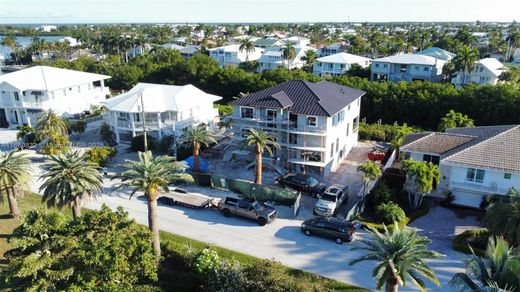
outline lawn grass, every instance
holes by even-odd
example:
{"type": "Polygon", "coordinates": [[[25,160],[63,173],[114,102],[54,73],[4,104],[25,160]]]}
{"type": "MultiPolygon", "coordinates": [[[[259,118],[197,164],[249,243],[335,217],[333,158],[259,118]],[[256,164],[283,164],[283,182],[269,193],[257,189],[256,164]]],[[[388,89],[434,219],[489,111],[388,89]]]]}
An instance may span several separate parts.
{"type": "MultiPolygon", "coordinates": [[[[348,284],[323,277],[307,272],[284,266],[285,272],[299,282],[304,283],[312,283],[318,281],[329,291],[338,291],[353,292],[370,291],[365,289],[359,288],[348,284]]],[[[0,204],[0,268],[4,267],[7,263],[5,258],[4,253],[11,248],[8,242],[8,239],[13,230],[20,224],[20,219],[13,219],[8,217],[9,209],[7,202],[0,204]]],[[[237,261],[245,265],[253,264],[262,260],[255,257],[212,245],[212,249],[216,250],[221,258],[231,260],[237,261]]],[[[208,243],[203,242],[166,232],[161,231],[161,240],[163,243],[169,241],[181,244],[189,245],[195,249],[201,249],[207,247],[208,243]]],[[[24,212],[45,206],[41,202],[41,196],[32,193],[28,193],[23,197],[18,199],[18,204],[21,211],[24,212]]],[[[72,216],[70,209],[64,209],[61,211],[70,216],[72,216]]]]}

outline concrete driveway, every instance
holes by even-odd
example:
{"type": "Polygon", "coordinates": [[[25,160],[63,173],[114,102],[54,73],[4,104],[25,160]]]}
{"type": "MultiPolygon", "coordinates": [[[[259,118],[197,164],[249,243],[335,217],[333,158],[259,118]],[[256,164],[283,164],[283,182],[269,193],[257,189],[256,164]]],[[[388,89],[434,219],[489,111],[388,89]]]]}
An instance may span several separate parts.
{"type": "MultiPolygon", "coordinates": [[[[363,251],[352,251],[350,247],[359,246],[359,239],[370,239],[370,235],[363,231],[358,233],[354,241],[347,244],[339,245],[331,240],[315,237],[308,237],[301,233],[299,228],[302,220],[309,215],[300,214],[299,218],[294,219],[289,216],[283,216],[272,223],[262,227],[258,226],[255,222],[235,217],[227,218],[214,209],[191,209],[178,206],[172,207],[159,204],[158,216],[160,229],[166,231],[240,252],[262,258],[275,259],[288,266],[318,274],[327,277],[369,289],[375,289],[375,283],[371,276],[375,263],[361,263],[350,267],[347,262],[361,255],[363,251]]],[[[104,193],[97,200],[87,203],[86,208],[98,209],[103,203],[114,209],[121,205],[138,223],[147,224],[147,209],[145,201],[136,197],[130,200],[128,190],[113,191],[114,187],[118,182],[104,179],[104,193]]],[[[430,291],[450,291],[446,284],[454,273],[462,271],[462,264],[460,259],[442,258],[430,262],[443,284],[442,289],[429,284],[430,291]]],[[[40,171],[39,166],[42,160],[38,154],[33,156],[35,172],[33,177],[37,178],[40,171]]],[[[35,180],[32,186],[33,191],[37,191],[40,183],[35,180]]],[[[400,291],[406,291],[416,290],[409,287],[400,291]]],[[[206,189],[211,195],[212,189],[206,189]]]]}

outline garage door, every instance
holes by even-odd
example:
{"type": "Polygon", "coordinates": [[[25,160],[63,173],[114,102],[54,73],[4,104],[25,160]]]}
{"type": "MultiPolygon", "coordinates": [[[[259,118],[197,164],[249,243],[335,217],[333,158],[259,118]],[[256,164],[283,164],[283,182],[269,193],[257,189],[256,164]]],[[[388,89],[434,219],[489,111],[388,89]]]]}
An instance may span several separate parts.
{"type": "Polygon", "coordinates": [[[482,193],[474,192],[467,191],[453,190],[453,194],[455,197],[453,204],[464,206],[479,208],[483,194],[482,193]]]}

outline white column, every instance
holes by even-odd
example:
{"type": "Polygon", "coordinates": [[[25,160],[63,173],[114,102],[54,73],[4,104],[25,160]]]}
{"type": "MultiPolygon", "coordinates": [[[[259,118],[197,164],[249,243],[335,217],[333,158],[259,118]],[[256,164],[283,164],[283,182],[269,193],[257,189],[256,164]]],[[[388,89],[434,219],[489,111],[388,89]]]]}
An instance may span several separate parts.
{"type": "Polygon", "coordinates": [[[161,113],[158,112],[157,115],[157,119],[158,135],[158,136],[159,141],[162,137],[162,126],[161,117],[161,113]]]}
{"type": "Polygon", "coordinates": [[[116,140],[117,143],[120,143],[119,126],[118,128],[117,117],[117,113],[115,112],[110,112],[109,115],[109,119],[111,115],[112,117],[113,115],[113,128],[115,128],[116,140]]]}
{"type": "Polygon", "coordinates": [[[30,128],[32,126],[31,123],[31,116],[30,118],[29,114],[27,110],[25,110],[25,115],[27,120],[27,124],[30,128]]]}

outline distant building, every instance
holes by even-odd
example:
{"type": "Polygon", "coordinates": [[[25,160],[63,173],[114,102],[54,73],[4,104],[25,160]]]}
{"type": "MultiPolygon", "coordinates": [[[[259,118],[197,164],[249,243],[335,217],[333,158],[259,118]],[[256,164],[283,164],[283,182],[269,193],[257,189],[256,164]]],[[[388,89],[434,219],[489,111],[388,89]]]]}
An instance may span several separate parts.
{"type": "Polygon", "coordinates": [[[371,71],[371,81],[391,81],[391,82],[420,80],[434,82],[440,82],[442,79],[442,69],[446,61],[425,55],[417,54],[399,54],[372,60],[371,71]]]}
{"type": "Polygon", "coordinates": [[[42,25],[39,27],[35,29],[42,31],[43,32],[51,32],[55,30],[57,30],[57,26],[53,25],[42,25]]]}
{"type": "Polygon", "coordinates": [[[474,69],[470,72],[464,72],[460,71],[456,73],[454,77],[452,78],[451,83],[458,87],[464,84],[472,83],[481,84],[486,84],[493,85],[499,83],[499,77],[504,70],[505,70],[505,66],[499,61],[494,58],[486,58],[480,60],[475,63],[474,69]]]}
{"type": "Polygon", "coordinates": [[[322,57],[317,59],[313,67],[313,73],[320,76],[328,75],[332,76],[343,75],[348,71],[353,64],[356,64],[364,68],[370,66],[371,59],[355,55],[342,52],[343,53],[339,53],[322,57]]]}
{"type": "Polygon", "coordinates": [[[446,61],[450,61],[451,60],[456,56],[455,54],[437,47],[430,47],[432,48],[425,49],[421,51],[416,52],[415,54],[425,55],[446,61]]]}
{"type": "Polygon", "coordinates": [[[340,53],[347,52],[350,46],[345,43],[335,43],[318,49],[318,56],[321,57],[338,54],[340,53]]]}
{"type": "Polygon", "coordinates": [[[201,50],[201,46],[199,45],[190,45],[182,46],[175,44],[171,43],[167,43],[162,45],[161,46],[161,47],[167,49],[171,49],[179,51],[182,57],[189,58],[201,50]]]}
{"type": "Polygon", "coordinates": [[[71,37],[65,37],[60,39],[59,38],[58,42],[68,42],[70,47],[80,46],[81,44],[82,43],[75,38],[71,37]]]}
{"type": "Polygon", "coordinates": [[[257,39],[254,43],[255,47],[263,48],[276,47],[281,47],[285,46],[285,43],[282,41],[276,38],[260,38],[262,39],[257,39]]]}
{"type": "Polygon", "coordinates": [[[237,65],[237,66],[241,63],[248,61],[255,61],[259,59],[264,51],[262,48],[255,47],[254,51],[247,53],[245,50],[241,51],[239,50],[240,44],[232,44],[224,46],[210,49],[209,50],[209,56],[217,61],[221,67],[228,65],[237,65]]]}
{"type": "Polygon", "coordinates": [[[104,80],[111,78],[109,76],[44,66],[35,66],[29,68],[6,74],[0,76],[0,119],[14,125],[33,124],[38,114],[45,110],[51,109],[60,115],[68,116],[88,110],[94,105],[100,105],[110,93],[109,88],[104,86],[104,80]]]}
{"type": "MultiPolygon", "coordinates": [[[[255,129],[264,131],[273,135],[282,147],[274,151],[281,164],[286,166],[290,171],[306,171],[325,176],[335,169],[357,143],[361,98],[365,92],[327,81],[315,83],[299,80],[291,80],[257,92],[228,103],[234,107],[233,114],[229,116],[231,121],[236,140],[243,140],[249,133],[249,129],[255,129]]],[[[266,156],[265,159],[273,159],[266,156]]]]}
{"type": "Polygon", "coordinates": [[[158,139],[168,134],[178,137],[187,129],[201,123],[212,125],[219,112],[212,106],[215,101],[223,99],[219,96],[208,94],[190,84],[182,86],[143,83],[139,83],[128,92],[106,100],[105,105],[109,111],[108,117],[110,125],[116,136],[116,142],[129,141],[135,136],[143,132],[143,111],[145,112],[144,121],[148,133],[158,139]]]}
{"type": "Polygon", "coordinates": [[[302,58],[307,50],[315,50],[309,47],[305,47],[295,46],[295,57],[291,60],[284,60],[283,55],[284,47],[271,47],[266,49],[262,55],[257,61],[258,67],[257,71],[262,72],[262,71],[275,69],[283,66],[283,67],[291,69],[300,68],[304,67],[304,62],[302,58]]]}

